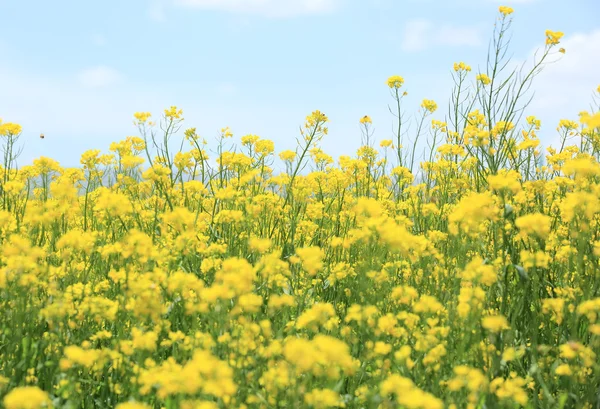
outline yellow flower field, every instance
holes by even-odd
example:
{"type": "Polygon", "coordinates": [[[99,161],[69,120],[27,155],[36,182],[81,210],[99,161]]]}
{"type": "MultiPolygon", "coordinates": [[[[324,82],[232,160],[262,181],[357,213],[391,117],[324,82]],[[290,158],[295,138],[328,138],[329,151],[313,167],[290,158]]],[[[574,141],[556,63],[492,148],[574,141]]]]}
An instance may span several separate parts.
{"type": "Polygon", "coordinates": [[[108,155],[95,150],[83,153],[80,168],[65,168],[45,156],[17,169],[20,125],[0,121],[3,150],[0,191],[0,398],[5,408],[198,408],[385,408],[598,408],[600,404],[600,210],[600,87],[595,95],[596,110],[558,124],[561,146],[543,150],[537,134],[543,124],[527,111],[527,88],[551,56],[560,53],[561,32],[546,31],[546,44],[529,71],[516,76],[502,70],[513,9],[500,6],[487,72],[474,72],[464,61],[453,65],[454,87],[451,108],[437,118],[438,102],[423,99],[415,127],[403,122],[404,78],[396,75],[381,83],[390,90],[397,119],[394,139],[374,141],[371,117],[356,118],[363,132],[363,145],[353,157],[332,158],[318,146],[327,135],[328,116],[317,110],[306,117],[295,151],[275,152],[274,142],[249,134],[236,143],[229,128],[224,128],[214,153],[194,128],[183,128],[183,110],[171,106],[159,119],[144,111],[133,115],[139,135],[112,144],[108,155]]]}

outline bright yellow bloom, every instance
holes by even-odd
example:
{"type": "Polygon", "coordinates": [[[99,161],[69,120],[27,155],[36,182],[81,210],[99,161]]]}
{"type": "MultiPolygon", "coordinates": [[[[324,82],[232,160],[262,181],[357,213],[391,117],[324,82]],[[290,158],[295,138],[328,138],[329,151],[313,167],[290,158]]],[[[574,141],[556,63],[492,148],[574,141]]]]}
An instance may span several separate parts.
{"type": "Polygon", "coordinates": [[[229,127],[226,127],[221,129],[221,136],[224,138],[230,138],[234,135],[229,127]]]}
{"type": "Polygon", "coordinates": [[[286,161],[290,161],[290,162],[294,160],[296,156],[296,151],[286,150],[281,152],[280,152],[279,156],[281,160],[286,161]]]}
{"type": "Polygon", "coordinates": [[[568,364],[561,364],[555,369],[555,373],[560,376],[571,376],[573,372],[568,364]]]}
{"type": "Polygon", "coordinates": [[[515,224],[525,235],[531,235],[536,236],[543,239],[546,239],[550,233],[551,227],[551,217],[538,213],[523,216],[516,219],[515,224]]]}
{"type": "Polygon", "coordinates": [[[486,329],[493,333],[497,333],[503,330],[510,329],[510,327],[505,317],[501,315],[495,315],[491,316],[487,316],[482,319],[482,326],[486,329]]]}
{"type": "Polygon", "coordinates": [[[4,397],[3,402],[6,409],[28,409],[51,408],[52,406],[48,393],[35,386],[26,386],[24,387],[18,387],[12,390],[4,397]]]}
{"type": "Polygon", "coordinates": [[[455,72],[469,72],[471,71],[471,67],[463,62],[458,62],[460,63],[454,63],[454,65],[453,67],[455,72]]]}
{"type": "Polygon", "coordinates": [[[151,116],[151,113],[149,112],[138,112],[134,113],[134,118],[136,119],[137,123],[142,124],[146,123],[151,116]]]}
{"type": "Polygon", "coordinates": [[[483,85],[487,85],[491,83],[491,79],[485,74],[481,73],[476,76],[476,80],[481,82],[483,85]]]}
{"type": "Polygon", "coordinates": [[[129,402],[121,403],[116,406],[116,409],[149,409],[152,408],[148,405],[144,403],[134,402],[136,401],[131,401],[129,402]]]}
{"type": "Polygon", "coordinates": [[[339,407],[346,407],[340,395],[336,392],[332,390],[328,389],[314,389],[306,394],[304,397],[304,402],[309,405],[317,409],[321,409],[339,407]]]}
{"type": "Polygon", "coordinates": [[[2,123],[0,120],[0,136],[6,136],[10,135],[15,136],[19,135],[22,131],[22,129],[21,125],[13,123],[2,123]]]}
{"type": "Polygon", "coordinates": [[[365,115],[360,119],[360,123],[363,124],[371,124],[372,122],[371,118],[367,115],[365,115]]]}
{"type": "Polygon", "coordinates": [[[516,377],[512,379],[495,378],[490,384],[490,390],[502,401],[507,401],[505,400],[513,401],[522,406],[526,405],[528,401],[527,393],[523,388],[526,382],[523,378],[516,377]]]}
{"type": "Polygon", "coordinates": [[[546,30],[545,35],[546,33],[546,44],[550,45],[554,45],[559,44],[560,40],[564,35],[564,33],[562,32],[554,32],[550,30],[546,30]]]}
{"type": "Polygon", "coordinates": [[[423,108],[430,113],[433,113],[437,108],[437,104],[432,100],[424,99],[421,104],[422,109],[423,108]]]}
{"type": "Polygon", "coordinates": [[[179,119],[183,119],[182,117],[183,113],[182,109],[178,109],[176,106],[172,106],[168,109],[165,109],[164,112],[165,117],[171,120],[179,119]]]}
{"type": "Polygon", "coordinates": [[[404,82],[404,78],[400,76],[395,75],[388,78],[387,83],[388,87],[394,89],[398,89],[402,86],[404,82]]]}
{"type": "Polygon", "coordinates": [[[581,122],[589,128],[592,129],[596,129],[600,128],[600,112],[598,112],[593,115],[589,115],[589,114],[586,115],[581,117],[581,122]]]}

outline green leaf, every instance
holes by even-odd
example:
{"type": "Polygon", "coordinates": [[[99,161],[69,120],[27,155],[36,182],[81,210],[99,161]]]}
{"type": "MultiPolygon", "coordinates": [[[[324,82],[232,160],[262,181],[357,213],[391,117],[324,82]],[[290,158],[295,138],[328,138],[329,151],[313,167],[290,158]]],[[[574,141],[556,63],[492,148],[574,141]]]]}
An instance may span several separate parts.
{"type": "Polygon", "coordinates": [[[521,278],[522,279],[526,281],[530,280],[529,279],[529,276],[525,269],[522,266],[514,264],[513,266],[521,278]]]}

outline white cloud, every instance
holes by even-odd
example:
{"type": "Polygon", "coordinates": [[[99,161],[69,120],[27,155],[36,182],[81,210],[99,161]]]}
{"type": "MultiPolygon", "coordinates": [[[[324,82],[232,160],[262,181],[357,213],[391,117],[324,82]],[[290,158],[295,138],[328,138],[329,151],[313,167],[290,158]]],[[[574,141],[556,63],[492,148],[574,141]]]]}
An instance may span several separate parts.
{"type": "Polygon", "coordinates": [[[452,46],[477,46],[481,44],[481,27],[477,26],[455,26],[447,24],[437,25],[432,21],[423,19],[409,21],[405,26],[402,37],[401,48],[405,51],[420,51],[433,46],[443,45],[452,46]]]}
{"type": "Polygon", "coordinates": [[[437,44],[455,46],[478,46],[482,44],[481,37],[482,39],[481,28],[477,26],[460,26],[442,25],[439,29],[434,38],[437,44]]]}
{"type": "Polygon", "coordinates": [[[200,9],[220,11],[244,14],[253,14],[273,18],[283,18],[301,15],[320,14],[327,13],[335,10],[338,5],[338,0],[174,0],[176,4],[186,7],[191,7],[200,9]]]}
{"type": "Polygon", "coordinates": [[[433,30],[433,23],[428,20],[414,20],[407,23],[403,33],[401,46],[404,51],[417,51],[426,48],[429,40],[428,37],[429,33],[433,30]]]}
{"type": "Polygon", "coordinates": [[[534,79],[535,98],[528,110],[542,119],[544,142],[556,145],[557,136],[554,130],[560,119],[564,118],[578,120],[577,114],[582,110],[588,110],[592,99],[592,95],[600,83],[600,34],[600,28],[587,33],[579,33],[566,37],[561,42],[560,47],[566,48],[566,54],[557,61],[547,66],[538,77],[534,79]]]}
{"type": "Polygon", "coordinates": [[[79,74],[78,79],[79,83],[85,87],[90,88],[100,88],[109,86],[121,81],[121,75],[115,69],[105,66],[99,66],[84,70],[79,74]]]}

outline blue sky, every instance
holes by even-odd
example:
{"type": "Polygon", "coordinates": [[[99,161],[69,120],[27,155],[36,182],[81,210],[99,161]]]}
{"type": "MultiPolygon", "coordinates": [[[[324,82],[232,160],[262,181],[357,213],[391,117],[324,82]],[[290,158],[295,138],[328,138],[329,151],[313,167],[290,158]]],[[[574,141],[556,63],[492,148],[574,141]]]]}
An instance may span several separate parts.
{"type": "Polygon", "coordinates": [[[568,50],[562,60],[547,68],[534,86],[538,97],[529,112],[544,119],[542,137],[548,143],[555,141],[555,126],[561,117],[576,119],[576,113],[590,105],[592,92],[600,83],[600,2],[596,0],[517,0],[500,2],[493,0],[115,0],[93,1],[0,0],[0,94],[0,118],[23,125],[24,152],[19,164],[24,164],[41,155],[53,157],[66,166],[77,166],[80,154],[91,147],[107,150],[110,143],[138,133],[131,122],[134,111],[150,111],[157,115],[172,104],[184,109],[185,127],[194,127],[211,142],[221,127],[230,126],[237,138],[250,132],[275,141],[277,151],[292,148],[304,117],[317,108],[330,117],[330,134],[321,145],[331,155],[350,154],[360,145],[359,118],[368,113],[374,120],[376,140],[392,136],[393,118],[386,109],[391,100],[385,81],[391,74],[403,75],[409,96],[405,105],[407,113],[415,112],[423,98],[436,100],[441,109],[434,116],[442,120],[452,84],[450,72],[453,61],[465,61],[475,68],[485,62],[486,51],[499,5],[515,7],[512,52],[516,61],[526,60],[543,42],[546,28],[565,32],[563,46],[568,50]],[[43,141],[38,138],[41,131],[47,136],[43,141]]]}

